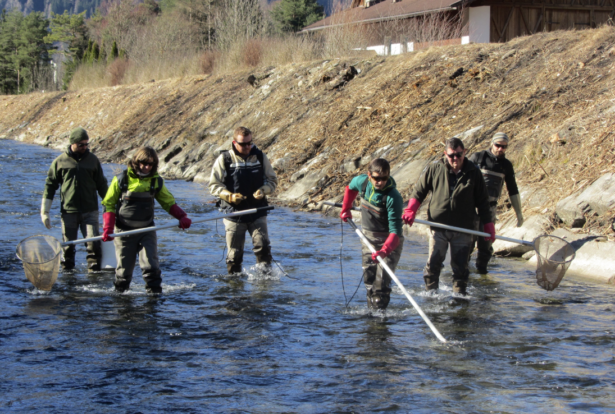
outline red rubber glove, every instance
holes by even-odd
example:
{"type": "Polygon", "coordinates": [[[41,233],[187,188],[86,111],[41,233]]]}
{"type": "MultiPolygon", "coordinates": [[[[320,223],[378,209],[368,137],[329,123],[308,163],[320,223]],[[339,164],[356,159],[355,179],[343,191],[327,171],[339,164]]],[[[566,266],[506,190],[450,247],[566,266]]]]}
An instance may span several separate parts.
{"type": "Polygon", "coordinates": [[[409,200],[408,206],[404,211],[402,215],[402,219],[404,223],[410,226],[412,226],[414,222],[416,214],[421,204],[418,200],[413,198],[409,200]]]}
{"type": "Polygon", "coordinates": [[[380,250],[372,254],[372,260],[376,262],[378,256],[385,258],[398,247],[399,243],[399,236],[394,233],[390,233],[387,239],[384,244],[380,250]]]}
{"type": "Polygon", "coordinates": [[[114,238],[108,235],[113,234],[116,218],[116,214],[112,212],[104,212],[103,215],[103,233],[102,238],[103,242],[106,242],[114,240],[114,238]]]}
{"type": "Polygon", "coordinates": [[[186,213],[176,204],[175,204],[170,207],[169,214],[170,214],[175,218],[179,220],[179,225],[178,227],[182,229],[188,229],[191,225],[192,221],[188,218],[186,213]]]}
{"type": "Polygon", "coordinates": [[[496,238],[494,237],[496,236],[494,223],[489,222],[491,223],[486,223],[483,228],[484,228],[484,232],[488,233],[492,236],[490,237],[485,237],[485,239],[486,241],[495,242],[496,238]]]}
{"type": "Polygon", "coordinates": [[[348,185],[345,189],[344,199],[343,200],[341,213],[340,214],[340,218],[346,223],[348,219],[352,219],[352,215],[351,210],[353,206],[354,201],[358,195],[358,191],[351,190],[348,185]]]}

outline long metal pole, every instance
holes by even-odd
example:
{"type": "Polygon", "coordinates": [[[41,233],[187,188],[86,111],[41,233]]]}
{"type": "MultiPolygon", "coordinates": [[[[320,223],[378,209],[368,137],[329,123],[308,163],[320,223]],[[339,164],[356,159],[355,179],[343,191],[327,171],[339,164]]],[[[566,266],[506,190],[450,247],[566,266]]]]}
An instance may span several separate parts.
{"type": "MultiPolygon", "coordinates": [[[[380,265],[390,276],[413,306],[435,335],[441,342],[446,343],[447,341],[440,333],[415,301],[410,295],[393,272],[384,261],[384,259],[379,256],[377,258],[380,265]]],[[[353,228],[362,241],[369,249],[373,253],[377,252],[374,248],[365,236],[352,220],[348,218],[348,222],[353,228]]]]}
{"type": "MultiPolygon", "coordinates": [[[[246,210],[245,210],[220,216],[201,219],[193,220],[192,223],[198,223],[233,217],[256,213],[256,212],[265,210],[265,211],[274,209],[274,206],[269,206],[246,210]]],[[[153,231],[175,227],[177,227],[177,223],[165,225],[148,227],[140,229],[132,230],[115,234],[111,234],[110,237],[122,237],[153,231]]],[[[62,246],[65,246],[102,240],[102,236],[98,236],[96,237],[69,241],[61,243],[62,246]]]]}
{"type": "MultiPolygon", "coordinates": [[[[474,235],[486,237],[490,237],[490,234],[488,233],[452,226],[428,221],[424,220],[416,219],[414,221],[415,223],[427,225],[444,229],[466,233],[474,235]]],[[[522,244],[534,247],[534,242],[502,236],[495,235],[496,239],[522,244]]],[[[342,207],[342,203],[336,203],[324,201],[323,204],[336,207],[342,207]]],[[[353,210],[360,211],[360,208],[356,207],[353,207],[353,210]]]]}

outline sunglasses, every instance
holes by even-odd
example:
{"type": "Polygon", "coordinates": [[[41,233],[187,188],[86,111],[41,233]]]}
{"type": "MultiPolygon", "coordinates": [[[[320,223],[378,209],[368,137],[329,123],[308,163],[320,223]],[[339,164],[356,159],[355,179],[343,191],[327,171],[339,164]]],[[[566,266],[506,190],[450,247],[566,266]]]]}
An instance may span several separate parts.
{"type": "Polygon", "coordinates": [[[79,148],[81,148],[88,147],[89,145],[89,143],[87,142],[85,143],[79,143],[77,144],[79,148]]]}
{"type": "Polygon", "coordinates": [[[153,166],[153,162],[145,161],[139,161],[138,164],[142,166],[146,167],[150,166],[149,167],[153,166]]]}
{"type": "Polygon", "coordinates": [[[234,141],[236,144],[242,147],[248,147],[253,145],[253,143],[252,141],[248,142],[240,142],[234,141]]]}
{"type": "Polygon", "coordinates": [[[508,145],[506,144],[500,144],[494,143],[494,146],[498,147],[496,148],[507,149],[508,145]]]}
{"type": "Polygon", "coordinates": [[[377,182],[386,182],[389,178],[389,176],[371,176],[372,179],[377,182]]]}
{"type": "Polygon", "coordinates": [[[464,154],[463,152],[455,152],[451,153],[446,153],[447,157],[452,158],[450,159],[459,158],[459,159],[463,158],[464,154]]]}

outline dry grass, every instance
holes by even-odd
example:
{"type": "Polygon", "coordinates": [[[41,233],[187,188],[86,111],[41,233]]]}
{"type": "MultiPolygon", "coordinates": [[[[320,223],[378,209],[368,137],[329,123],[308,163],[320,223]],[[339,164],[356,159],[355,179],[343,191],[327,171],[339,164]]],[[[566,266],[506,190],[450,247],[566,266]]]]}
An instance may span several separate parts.
{"type": "MultiPolygon", "coordinates": [[[[1,97],[0,125],[6,129],[28,122],[28,130],[16,129],[14,134],[26,133],[28,141],[43,136],[54,136],[56,144],[71,124],[88,125],[88,129],[101,138],[95,151],[109,161],[121,161],[120,150],[145,143],[161,148],[169,137],[188,154],[196,154],[208,145],[220,145],[226,140],[225,133],[240,124],[248,125],[263,140],[270,160],[288,157],[289,168],[280,172],[280,193],[294,185],[290,178],[308,163],[312,172],[329,171],[299,201],[338,198],[353,175],[360,172],[342,173],[340,167],[359,156],[363,162],[380,155],[396,166],[412,160],[428,160],[442,153],[444,139],[482,125],[478,132],[463,140],[471,152],[486,149],[495,131],[506,132],[511,138],[508,156],[514,163],[521,189],[546,192],[546,201],[530,211],[524,201],[525,215],[544,214],[551,217],[558,200],[586,188],[601,175],[615,172],[615,58],[615,27],[605,27],[592,30],[548,33],[519,38],[508,43],[436,47],[399,56],[370,58],[324,59],[303,64],[267,67],[267,81],[250,85],[245,80],[262,69],[232,67],[232,72],[145,84],[66,94],[66,101],[52,99],[52,94],[1,97]],[[352,64],[360,73],[346,83],[339,82],[352,64]],[[91,120],[92,108],[109,116],[102,121],[91,120]],[[449,79],[460,68],[463,75],[449,79]]],[[[587,229],[599,229],[612,236],[609,214],[588,218],[587,229]]],[[[207,173],[212,160],[187,157],[182,169],[207,173]]],[[[398,187],[405,197],[409,196],[411,182],[398,187]]],[[[266,66],[268,46],[264,46],[261,64],[266,66]]],[[[241,47],[237,47],[237,62],[241,62],[241,47]]],[[[175,178],[191,178],[180,174],[175,178]]]]}

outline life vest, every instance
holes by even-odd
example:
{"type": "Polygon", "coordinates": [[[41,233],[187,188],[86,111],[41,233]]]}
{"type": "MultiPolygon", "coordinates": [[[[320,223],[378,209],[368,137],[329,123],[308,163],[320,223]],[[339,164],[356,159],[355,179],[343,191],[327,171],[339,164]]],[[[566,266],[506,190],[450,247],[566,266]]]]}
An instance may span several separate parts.
{"type": "MultiPolygon", "coordinates": [[[[247,198],[236,206],[220,199],[220,207],[226,212],[233,212],[267,206],[266,196],[259,200],[255,199],[253,194],[265,184],[265,172],[263,160],[264,156],[262,152],[254,146],[248,155],[248,159],[253,158],[252,155],[256,155],[256,162],[233,163],[233,158],[228,150],[220,151],[224,158],[224,166],[226,173],[224,181],[226,189],[233,193],[240,193],[247,198]]],[[[251,222],[258,218],[266,215],[266,211],[262,211],[254,214],[230,218],[229,220],[236,222],[251,222]]]]}
{"type": "Polygon", "coordinates": [[[362,229],[374,232],[378,232],[389,233],[389,225],[387,205],[388,197],[388,193],[394,188],[392,187],[382,192],[383,196],[381,200],[382,207],[378,207],[372,204],[365,198],[365,194],[369,178],[362,184],[360,193],[361,203],[361,221],[362,229]]]}
{"type": "Polygon", "coordinates": [[[495,158],[489,155],[488,151],[482,151],[478,160],[478,164],[486,184],[489,196],[489,201],[491,205],[497,203],[504,185],[505,175],[502,167],[495,158]]]}
{"type": "Polygon", "coordinates": [[[154,204],[156,195],[162,188],[164,180],[160,177],[151,180],[150,190],[145,192],[134,192],[128,191],[128,171],[126,170],[117,175],[117,179],[121,194],[116,207],[117,217],[116,223],[117,227],[123,230],[143,228],[154,225],[154,204]]]}

